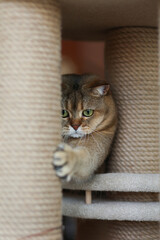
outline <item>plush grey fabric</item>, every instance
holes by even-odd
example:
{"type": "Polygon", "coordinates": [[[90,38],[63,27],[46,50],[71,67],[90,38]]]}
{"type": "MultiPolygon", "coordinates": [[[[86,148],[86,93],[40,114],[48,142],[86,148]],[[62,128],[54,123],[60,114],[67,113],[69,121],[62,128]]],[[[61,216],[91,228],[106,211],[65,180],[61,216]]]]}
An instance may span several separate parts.
{"type": "MultiPolygon", "coordinates": [[[[91,219],[121,220],[140,221],[156,221],[160,220],[160,202],[133,202],[107,201],[101,200],[93,201],[92,204],[88,205],[85,202],[85,197],[81,198],[75,195],[71,196],[65,196],[63,200],[63,214],[67,216],[91,219]]],[[[63,188],[67,189],[78,190],[106,191],[111,191],[134,192],[159,192],[160,188],[160,174],[139,174],[117,173],[110,173],[108,174],[99,174],[95,175],[93,179],[87,182],[81,183],[75,183],[71,182],[67,183],[63,183],[63,188]]]]}
{"type": "Polygon", "coordinates": [[[140,221],[159,221],[160,219],[160,203],[158,202],[124,202],[104,201],[100,200],[96,202],[94,200],[92,204],[89,204],[89,205],[85,203],[84,199],[77,197],[64,197],[63,202],[63,215],[88,219],[96,219],[115,220],[119,220],[140,221]]]}
{"type": "Polygon", "coordinates": [[[131,192],[159,192],[160,190],[160,175],[158,174],[141,174],[121,173],[109,173],[107,174],[98,174],[94,176],[94,178],[87,182],[79,183],[70,182],[68,183],[64,182],[63,184],[63,188],[67,189],[80,190],[85,190],[106,191],[110,191],[131,192]]]}

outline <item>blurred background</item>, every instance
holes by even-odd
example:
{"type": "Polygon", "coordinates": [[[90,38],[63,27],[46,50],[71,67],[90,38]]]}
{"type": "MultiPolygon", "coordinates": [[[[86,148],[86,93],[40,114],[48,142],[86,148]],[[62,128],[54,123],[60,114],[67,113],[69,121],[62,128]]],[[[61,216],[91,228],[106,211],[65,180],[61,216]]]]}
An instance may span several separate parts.
{"type": "Polygon", "coordinates": [[[104,42],[94,42],[68,41],[62,41],[62,74],[71,73],[76,73],[80,74],[85,73],[93,73],[98,75],[103,78],[104,78],[104,42]]]}

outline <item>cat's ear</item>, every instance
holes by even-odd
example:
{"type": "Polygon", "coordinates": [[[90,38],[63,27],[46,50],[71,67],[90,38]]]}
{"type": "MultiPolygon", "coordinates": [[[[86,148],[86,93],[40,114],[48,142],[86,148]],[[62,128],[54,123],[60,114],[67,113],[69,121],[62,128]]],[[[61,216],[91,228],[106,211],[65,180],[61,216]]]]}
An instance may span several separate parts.
{"type": "Polygon", "coordinates": [[[94,97],[99,97],[108,95],[110,91],[110,86],[106,81],[105,79],[101,79],[97,76],[96,75],[92,75],[88,77],[86,82],[83,87],[84,89],[88,88],[91,95],[96,96],[94,97]]]}
{"type": "Polygon", "coordinates": [[[108,94],[110,89],[110,85],[108,84],[103,85],[97,86],[92,88],[92,93],[93,95],[98,97],[99,96],[104,96],[108,94]]]}

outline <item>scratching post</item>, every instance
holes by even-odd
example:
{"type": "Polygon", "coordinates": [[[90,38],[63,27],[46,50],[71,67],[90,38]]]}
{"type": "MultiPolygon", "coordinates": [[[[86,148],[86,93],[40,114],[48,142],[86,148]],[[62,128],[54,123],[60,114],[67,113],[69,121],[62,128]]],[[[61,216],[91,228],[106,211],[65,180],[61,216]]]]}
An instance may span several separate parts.
{"type": "Polygon", "coordinates": [[[109,172],[146,173],[158,173],[159,161],[158,155],[159,151],[158,136],[158,106],[159,102],[158,89],[158,33],[156,29],[140,28],[124,28],[110,31],[107,36],[106,47],[106,72],[110,80],[118,108],[119,122],[119,126],[114,146],[109,163],[109,172]]]}
{"type": "MultiPolygon", "coordinates": [[[[146,28],[120,28],[122,29],[112,30],[107,34],[105,57],[106,55],[106,71],[107,77],[110,81],[112,86],[113,92],[118,108],[119,122],[119,126],[115,140],[113,150],[108,165],[108,172],[131,173],[158,173],[159,163],[159,145],[158,134],[159,130],[158,115],[159,96],[158,91],[158,34],[156,29],[146,28]]],[[[137,233],[136,239],[158,239],[158,223],[150,223],[144,222],[140,224],[133,222],[115,222],[107,229],[108,239],[125,240],[134,239],[132,232],[134,229],[137,233]],[[147,225],[148,223],[149,225],[148,231],[144,231],[147,225]]],[[[158,201],[158,194],[154,193],[136,194],[131,194],[115,193],[108,196],[113,200],[148,201],[158,201]]]]}
{"type": "Polygon", "coordinates": [[[57,1],[53,0],[0,0],[0,139],[0,235],[0,239],[15,240],[25,240],[29,239],[48,240],[56,240],[61,239],[61,192],[60,183],[55,174],[52,167],[52,157],[53,151],[60,140],[60,131],[61,127],[60,114],[60,13],[57,1]]]}

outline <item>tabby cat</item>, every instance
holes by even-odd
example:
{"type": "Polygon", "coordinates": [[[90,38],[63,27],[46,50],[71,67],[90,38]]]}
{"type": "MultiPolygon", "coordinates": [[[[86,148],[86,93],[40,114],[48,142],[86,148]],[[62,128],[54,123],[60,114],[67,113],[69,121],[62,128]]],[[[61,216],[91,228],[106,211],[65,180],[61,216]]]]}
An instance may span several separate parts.
{"type": "Polygon", "coordinates": [[[57,175],[61,178],[68,181],[72,179],[76,181],[82,181],[90,178],[93,174],[103,163],[108,154],[115,133],[117,122],[117,116],[115,104],[111,93],[110,86],[105,80],[101,80],[98,76],[89,74],[80,75],[72,74],[62,75],[62,130],[63,142],[59,145],[54,154],[53,164],[57,175]]]}

